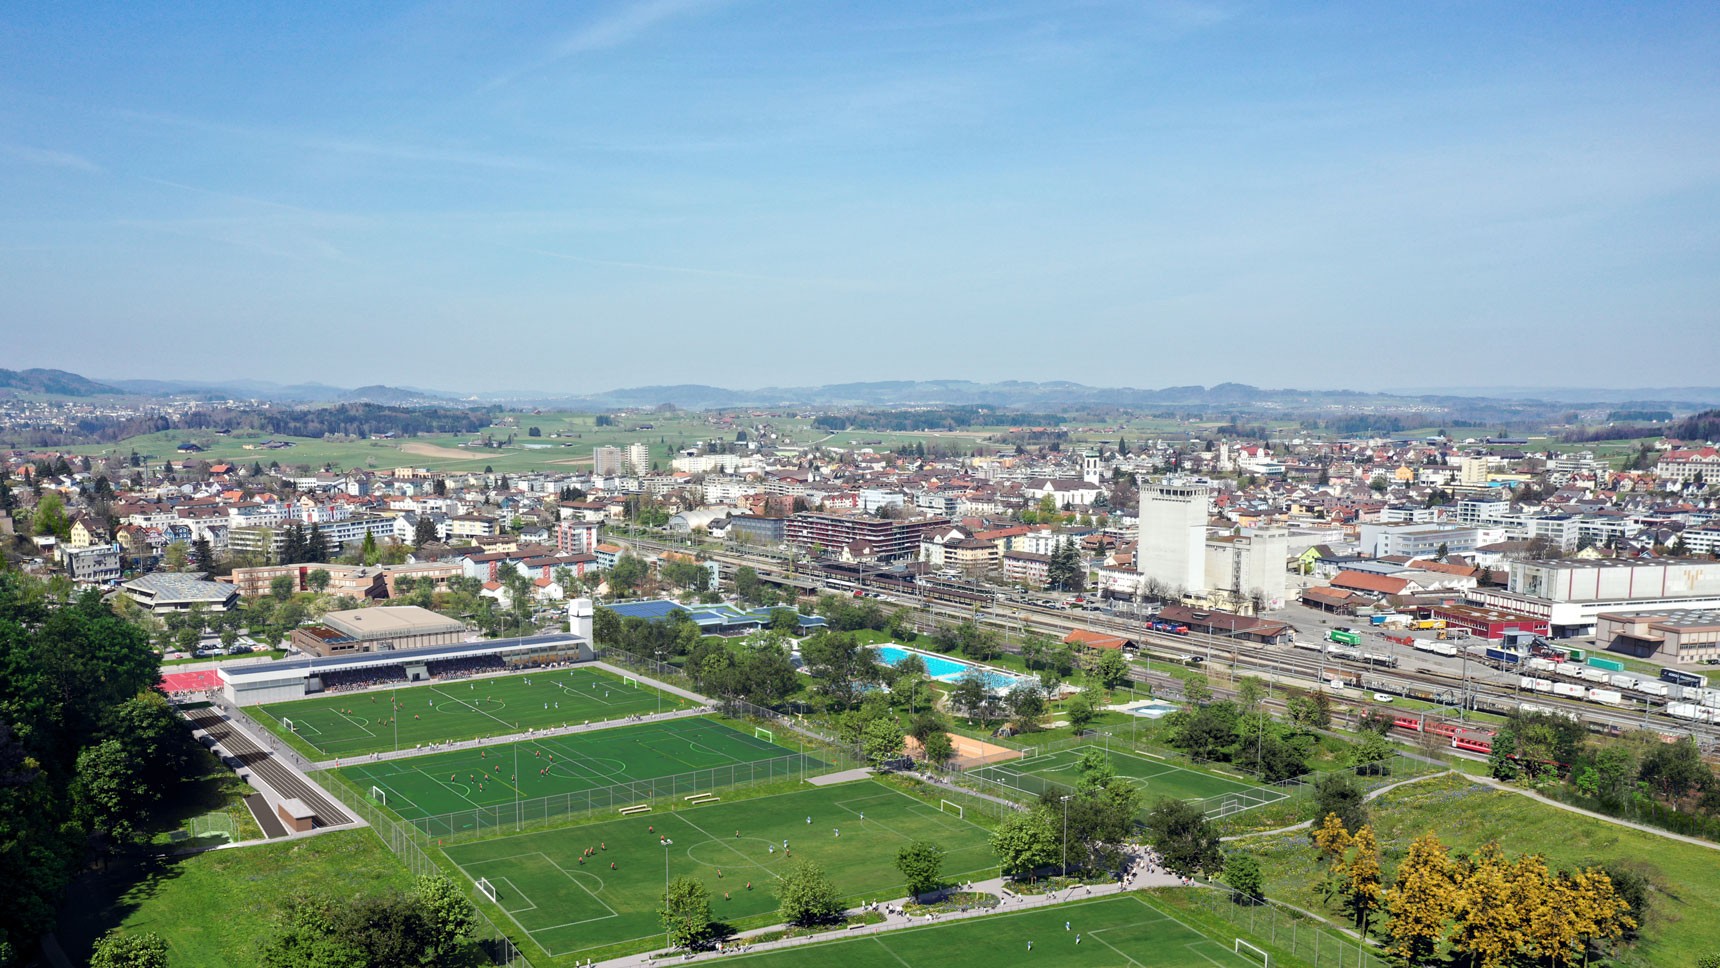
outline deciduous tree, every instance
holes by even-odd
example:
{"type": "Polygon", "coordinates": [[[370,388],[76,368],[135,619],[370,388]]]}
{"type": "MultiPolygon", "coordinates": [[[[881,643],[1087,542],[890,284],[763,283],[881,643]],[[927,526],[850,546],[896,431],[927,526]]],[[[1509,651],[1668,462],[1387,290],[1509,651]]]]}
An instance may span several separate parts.
{"type": "Polygon", "coordinates": [[[659,913],[660,919],[665,928],[669,944],[673,947],[692,948],[703,943],[709,936],[712,920],[709,894],[703,884],[691,877],[681,876],[673,879],[665,890],[659,913]]]}

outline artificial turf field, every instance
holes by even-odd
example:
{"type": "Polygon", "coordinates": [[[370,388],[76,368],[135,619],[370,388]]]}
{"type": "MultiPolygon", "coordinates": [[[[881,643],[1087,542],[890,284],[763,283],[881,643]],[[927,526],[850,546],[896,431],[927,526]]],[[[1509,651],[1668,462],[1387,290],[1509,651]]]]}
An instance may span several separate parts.
{"type": "Polygon", "coordinates": [[[538,671],[512,676],[464,680],[365,692],[342,692],[314,698],[252,707],[260,722],[273,731],[305,747],[315,756],[344,757],[409,748],[431,743],[449,742],[684,708],[693,704],[688,700],[589,666],[538,671]],[[281,720],[293,723],[290,731],[281,720]]]}
{"type": "Polygon", "coordinates": [[[993,876],[998,872],[987,830],[874,781],[858,781],[784,794],[453,845],[444,851],[473,881],[482,876],[497,890],[497,904],[543,949],[557,959],[628,941],[662,938],[658,912],[666,876],[693,876],[709,890],[714,918],[725,922],[772,912],[779,906],[774,890],[781,871],[803,858],[818,862],[851,903],[901,896],[902,876],[894,865],[897,850],[915,840],[929,840],[945,848],[943,875],[953,881],[993,876]],[[590,847],[598,852],[581,863],[580,854],[590,847]]]}
{"type": "MultiPolygon", "coordinates": [[[[767,763],[757,775],[791,775],[803,766],[796,752],[701,716],[639,724],[341,767],[338,772],[362,791],[381,788],[388,808],[410,822],[452,813],[447,830],[433,826],[432,833],[456,834],[480,822],[477,808],[507,808],[510,823],[514,801],[566,795],[577,801],[567,806],[585,808],[585,792],[630,783],[640,784],[640,793],[628,793],[624,802],[677,792],[654,784],[655,792],[645,792],[648,782],[703,770],[718,772],[686,787],[687,792],[731,784],[730,771],[743,780],[753,777],[746,765],[767,763]]],[[[822,762],[807,758],[804,768],[822,767],[822,762]]]]}
{"type": "Polygon", "coordinates": [[[1118,777],[1132,782],[1146,793],[1149,801],[1162,797],[1201,803],[1209,812],[1230,812],[1282,799],[1286,795],[1280,791],[1225,777],[1189,770],[1170,763],[1116,750],[1089,745],[989,766],[975,772],[984,777],[1036,795],[1049,788],[1072,788],[1078,783],[1080,758],[1091,749],[1106,752],[1118,777]]]}
{"type": "Polygon", "coordinates": [[[1135,894],[1126,894],[920,927],[864,934],[823,944],[725,958],[724,964],[743,963],[751,968],[785,968],[809,965],[840,965],[844,968],[998,968],[1009,964],[1040,968],[1182,968],[1212,965],[1227,968],[1261,964],[1260,956],[1246,957],[1233,953],[1232,945],[1211,939],[1163,913],[1135,894]]]}

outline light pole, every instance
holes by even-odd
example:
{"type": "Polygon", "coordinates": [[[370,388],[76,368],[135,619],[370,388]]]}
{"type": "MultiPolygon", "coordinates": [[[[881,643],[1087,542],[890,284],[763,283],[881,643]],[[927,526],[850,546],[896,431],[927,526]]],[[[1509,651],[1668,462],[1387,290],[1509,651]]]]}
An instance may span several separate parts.
{"type": "MultiPolygon", "coordinates": [[[[668,848],[671,842],[665,837],[663,842],[665,866],[664,893],[664,900],[665,910],[668,910],[669,904],[668,892],[669,888],[669,852],[668,848]]],[[[670,949],[671,945],[670,927],[666,924],[665,929],[665,950],[670,949]]]]}
{"type": "Polygon", "coordinates": [[[1073,797],[1066,795],[1060,797],[1063,807],[1063,818],[1064,822],[1063,826],[1062,849],[1062,875],[1066,880],[1067,876],[1067,803],[1073,797]]]}

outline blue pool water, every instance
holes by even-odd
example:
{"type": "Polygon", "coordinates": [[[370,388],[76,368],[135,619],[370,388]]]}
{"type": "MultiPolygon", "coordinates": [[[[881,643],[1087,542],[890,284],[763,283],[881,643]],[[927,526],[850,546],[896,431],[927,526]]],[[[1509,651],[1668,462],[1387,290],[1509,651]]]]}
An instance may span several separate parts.
{"type": "MultiPolygon", "coordinates": [[[[943,682],[953,682],[959,679],[973,667],[971,663],[927,653],[911,651],[895,645],[882,645],[873,647],[881,663],[894,667],[910,655],[918,655],[924,663],[930,678],[943,682]]],[[[1021,681],[1021,677],[983,669],[989,687],[999,689],[1010,689],[1021,681]]]]}

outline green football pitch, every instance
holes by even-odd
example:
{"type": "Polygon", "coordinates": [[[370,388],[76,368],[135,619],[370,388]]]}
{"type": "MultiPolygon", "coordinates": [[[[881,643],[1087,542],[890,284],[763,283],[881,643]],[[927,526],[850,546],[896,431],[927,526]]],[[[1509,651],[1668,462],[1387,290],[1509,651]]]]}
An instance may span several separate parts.
{"type": "Polygon", "coordinates": [[[1210,813],[1226,814],[1283,799],[1285,794],[1281,791],[1218,775],[1191,770],[1163,761],[1127,752],[1090,745],[996,764],[976,771],[979,775],[1019,790],[1037,795],[1048,789],[1074,787],[1078,781],[1080,760],[1086,752],[1097,750],[1107,754],[1117,775],[1135,784],[1145,792],[1149,802],[1161,797],[1197,802],[1210,813]]]}
{"type": "Polygon", "coordinates": [[[787,866],[804,858],[816,861],[852,904],[902,895],[902,877],[893,864],[898,850],[912,841],[929,840],[945,848],[944,876],[956,880],[995,876],[997,869],[987,830],[874,781],[860,781],[747,800],[728,802],[450,846],[444,852],[474,881],[482,877],[496,890],[496,903],[544,950],[558,959],[629,941],[661,940],[662,927],[657,915],[666,877],[691,876],[707,887],[715,919],[729,921],[772,913],[779,904],[773,890],[787,866]],[[597,852],[581,862],[587,848],[597,852]]]}
{"type": "Polygon", "coordinates": [[[1244,948],[1237,954],[1234,936],[1223,941],[1212,940],[1155,908],[1139,895],[1127,894],[893,931],[868,932],[828,943],[726,958],[724,964],[744,964],[752,968],[785,968],[808,965],[840,965],[844,968],[997,968],[1008,965],[1031,965],[1037,968],[1186,968],[1192,966],[1228,968],[1261,967],[1263,957],[1244,948]]]}
{"type": "Polygon", "coordinates": [[[478,738],[684,708],[693,704],[688,700],[589,666],[538,671],[514,676],[463,680],[380,691],[338,693],[314,698],[253,707],[259,721],[278,734],[308,748],[313,756],[344,757],[478,738]]]}
{"type": "Polygon", "coordinates": [[[514,802],[562,797],[566,801],[558,811],[523,814],[527,819],[587,808],[586,792],[626,785],[619,793],[628,804],[653,796],[670,795],[683,788],[662,779],[686,775],[684,790],[691,793],[757,777],[794,775],[797,771],[825,765],[808,757],[803,764],[795,751],[702,717],[639,724],[341,767],[338,772],[360,790],[380,789],[387,807],[408,821],[453,814],[443,825],[418,825],[447,836],[496,823],[501,808],[511,822],[514,802]]]}

